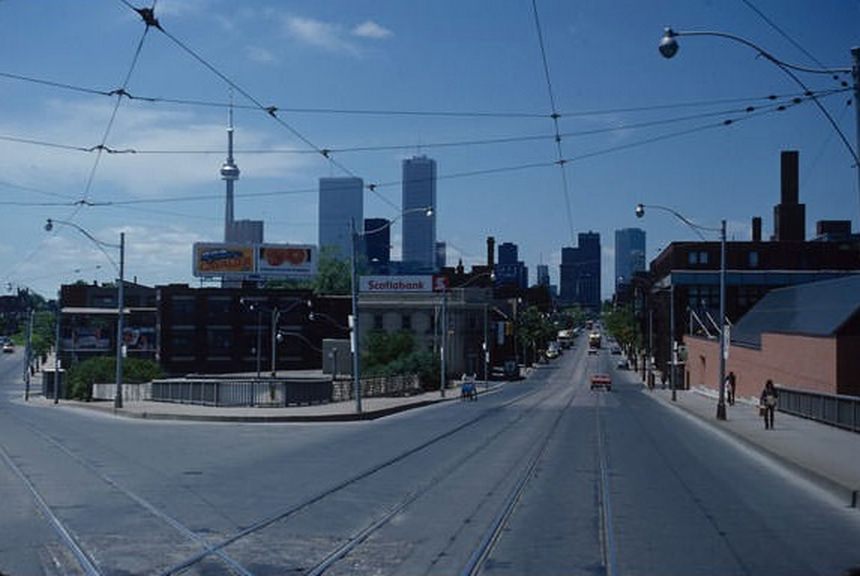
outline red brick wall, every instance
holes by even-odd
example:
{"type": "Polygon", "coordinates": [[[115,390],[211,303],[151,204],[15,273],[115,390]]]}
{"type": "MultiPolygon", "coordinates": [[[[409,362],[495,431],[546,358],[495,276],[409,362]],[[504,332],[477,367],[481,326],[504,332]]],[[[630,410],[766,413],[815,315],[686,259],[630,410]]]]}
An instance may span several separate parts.
{"type": "MultiPolygon", "coordinates": [[[[767,379],[771,379],[779,386],[837,394],[837,344],[835,338],[812,337],[799,335],[763,334],[761,350],[732,345],[726,365],[726,375],[730,370],[735,373],[737,386],[736,397],[741,398],[757,399],[767,379]]],[[[690,385],[694,387],[705,387],[718,390],[719,343],[702,338],[685,336],[688,353],[687,369],[690,385]]]]}

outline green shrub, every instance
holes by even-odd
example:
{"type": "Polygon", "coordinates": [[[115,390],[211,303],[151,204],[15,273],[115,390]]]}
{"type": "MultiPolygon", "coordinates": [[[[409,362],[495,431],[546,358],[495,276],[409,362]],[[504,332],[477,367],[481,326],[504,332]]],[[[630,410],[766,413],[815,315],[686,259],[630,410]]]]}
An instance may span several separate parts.
{"type": "MultiPolygon", "coordinates": [[[[67,373],[68,390],[67,397],[80,400],[89,400],[92,395],[92,384],[97,383],[114,383],[116,376],[116,361],[114,357],[94,357],[71,366],[67,373]]],[[[151,360],[132,358],[128,358],[123,360],[123,381],[127,383],[144,383],[163,376],[163,372],[158,364],[151,360]]]]}

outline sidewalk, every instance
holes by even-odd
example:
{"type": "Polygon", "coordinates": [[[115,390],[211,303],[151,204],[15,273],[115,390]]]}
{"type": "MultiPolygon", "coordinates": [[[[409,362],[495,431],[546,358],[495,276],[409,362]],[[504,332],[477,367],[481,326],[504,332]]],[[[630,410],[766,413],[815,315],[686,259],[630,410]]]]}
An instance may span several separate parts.
{"type": "MultiPolygon", "coordinates": [[[[398,397],[375,397],[362,399],[362,412],[357,414],[354,400],[347,401],[282,407],[222,407],[146,401],[125,401],[122,409],[115,410],[111,401],[86,402],[71,400],[60,400],[58,405],[77,409],[92,410],[123,417],[155,420],[176,420],[208,422],[272,423],[295,422],[342,422],[372,420],[408,410],[443,402],[460,401],[460,387],[453,387],[446,390],[445,398],[441,396],[438,390],[417,395],[398,397]]],[[[34,395],[28,403],[44,407],[53,406],[53,400],[34,395]]],[[[479,396],[496,391],[504,384],[497,382],[491,382],[488,389],[479,384],[478,389],[479,396]]]]}
{"type": "Polygon", "coordinates": [[[774,457],[836,495],[848,504],[860,508],[860,434],[855,433],[810,420],[777,412],[773,430],[765,430],[756,404],[738,401],[734,406],[727,406],[727,421],[716,420],[717,395],[701,390],[677,391],[677,402],[671,402],[671,390],[656,389],[651,392],[644,388],[642,393],[668,405],[680,409],[774,457]]]}

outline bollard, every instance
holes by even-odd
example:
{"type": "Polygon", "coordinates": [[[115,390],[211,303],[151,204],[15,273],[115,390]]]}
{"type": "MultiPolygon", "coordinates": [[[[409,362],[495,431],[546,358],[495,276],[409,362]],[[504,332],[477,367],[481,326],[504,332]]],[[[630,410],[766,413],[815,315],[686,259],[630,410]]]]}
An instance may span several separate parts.
{"type": "Polygon", "coordinates": [[[851,504],[851,508],[857,508],[858,502],[858,494],[860,494],[860,491],[856,490],[853,490],[852,493],[851,504]]]}

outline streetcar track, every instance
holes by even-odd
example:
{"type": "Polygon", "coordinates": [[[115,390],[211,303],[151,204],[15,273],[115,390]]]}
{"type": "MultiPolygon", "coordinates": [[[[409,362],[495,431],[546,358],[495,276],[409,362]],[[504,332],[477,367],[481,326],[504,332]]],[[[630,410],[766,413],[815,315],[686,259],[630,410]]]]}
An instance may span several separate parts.
{"type": "MultiPolygon", "coordinates": [[[[60,442],[16,415],[12,414],[13,419],[79,464],[97,478],[129,499],[155,517],[171,527],[188,539],[208,550],[212,548],[211,543],[171,516],[160,510],[150,502],[126,488],[82,457],[76,454],[60,442]]],[[[47,503],[23,471],[15,464],[0,444],[0,455],[27,487],[40,507],[47,515],[52,525],[64,527],[47,503]]],[[[233,573],[243,576],[252,576],[252,573],[222,550],[212,550],[211,554],[215,555],[227,565],[233,573]]],[[[80,563],[82,557],[88,558],[81,545],[64,530],[63,540],[80,563]]]]}
{"type": "Polygon", "coordinates": [[[55,515],[50,507],[27,476],[13,460],[5,448],[0,444],[0,457],[19,479],[31,494],[39,510],[47,519],[51,527],[74,556],[81,568],[87,576],[102,576],[95,563],[84,550],[77,540],[59,518],[55,515]]]}
{"type": "Polygon", "coordinates": [[[501,535],[508,525],[525,490],[536,471],[564,415],[581,390],[575,387],[563,408],[559,411],[541,442],[521,474],[516,483],[504,500],[504,504],[491,523],[489,529],[485,531],[477,546],[473,551],[466,564],[460,572],[461,576],[475,576],[479,574],[485,562],[489,558],[498,542],[501,535]]]}
{"type": "Polygon", "coordinates": [[[491,416],[516,403],[530,398],[543,389],[536,387],[534,389],[494,407],[455,427],[432,437],[417,445],[336,484],[305,500],[280,511],[251,525],[231,536],[212,546],[211,550],[198,553],[162,572],[162,576],[170,576],[182,573],[216,551],[222,549],[312,506],[341,491],[426,449],[491,416]]]}
{"type": "Polygon", "coordinates": [[[603,396],[601,393],[595,406],[595,417],[599,474],[599,487],[598,491],[600,502],[601,545],[605,571],[607,576],[614,576],[618,575],[617,562],[617,557],[612,517],[611,494],[609,480],[605,433],[600,409],[603,403],[603,396]]]}
{"type": "MultiPolygon", "coordinates": [[[[411,492],[382,516],[356,534],[352,535],[346,543],[330,553],[325,558],[312,568],[305,572],[306,576],[319,576],[341,559],[364,543],[367,539],[384,526],[394,517],[425,494],[436,487],[441,481],[450,476],[477,455],[490,447],[500,439],[504,433],[512,428],[552,396],[552,391],[534,405],[524,411],[493,434],[489,441],[478,445],[463,455],[440,472],[411,492]]],[[[492,494],[498,487],[498,483],[489,493],[492,494]]]]}

